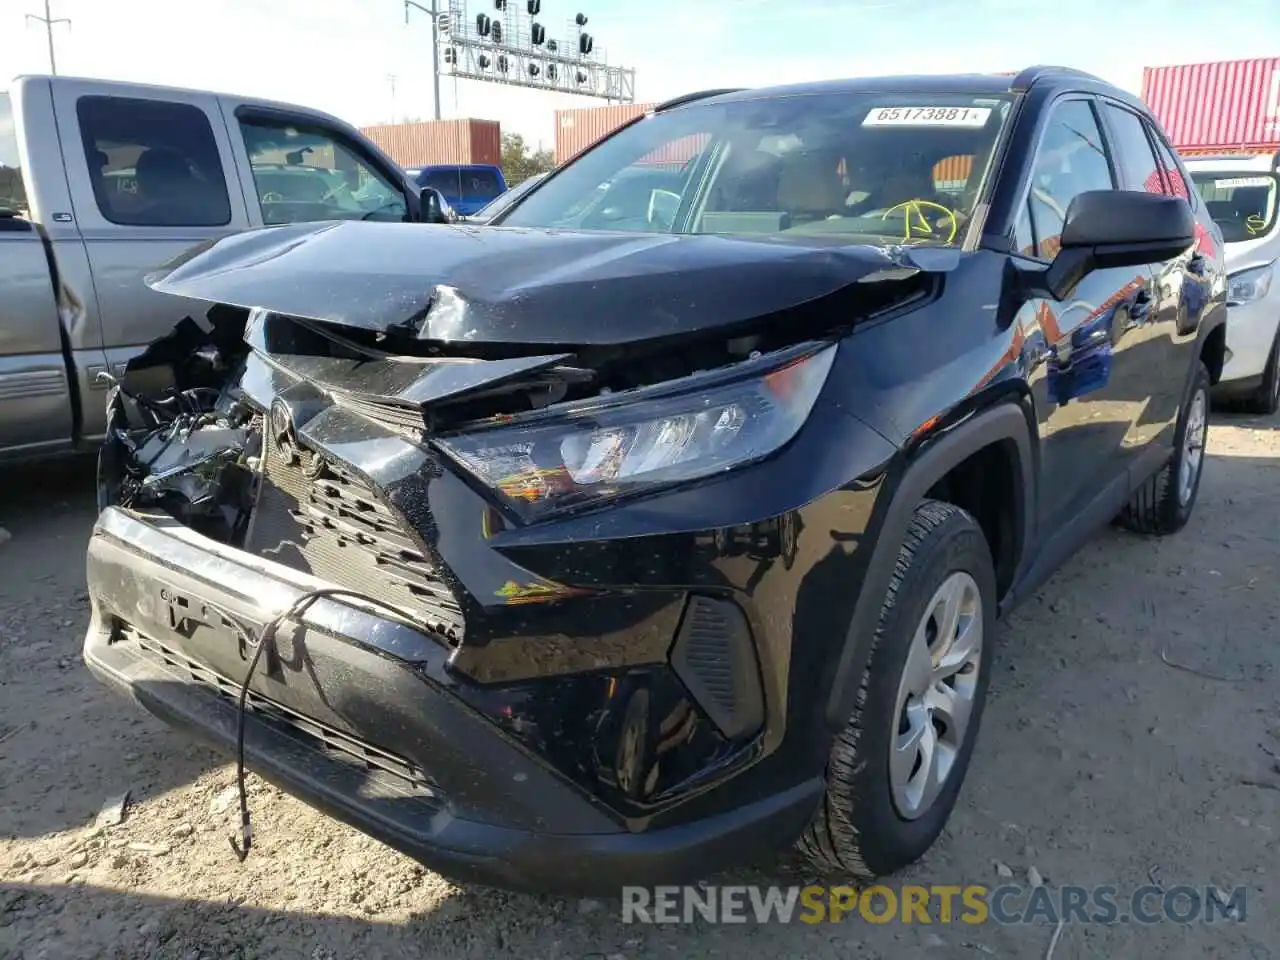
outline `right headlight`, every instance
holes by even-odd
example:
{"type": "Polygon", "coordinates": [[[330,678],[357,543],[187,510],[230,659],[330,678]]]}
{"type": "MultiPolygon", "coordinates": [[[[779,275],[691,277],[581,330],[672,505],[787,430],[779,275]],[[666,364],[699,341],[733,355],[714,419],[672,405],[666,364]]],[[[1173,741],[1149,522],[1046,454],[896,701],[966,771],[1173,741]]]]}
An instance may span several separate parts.
{"type": "Polygon", "coordinates": [[[747,361],[737,378],[704,386],[677,382],[629,392],[615,401],[607,395],[550,413],[531,414],[509,424],[438,438],[436,444],[464,469],[503,500],[522,519],[530,521],[574,507],[592,505],[706,477],[754,462],[779,450],[794,437],[807,418],[829,373],[837,349],[833,343],[792,357],[747,361]]]}
{"type": "Polygon", "coordinates": [[[1271,286],[1273,274],[1273,263],[1253,268],[1228,276],[1227,306],[1237,306],[1260,300],[1268,294],[1271,286]]]}

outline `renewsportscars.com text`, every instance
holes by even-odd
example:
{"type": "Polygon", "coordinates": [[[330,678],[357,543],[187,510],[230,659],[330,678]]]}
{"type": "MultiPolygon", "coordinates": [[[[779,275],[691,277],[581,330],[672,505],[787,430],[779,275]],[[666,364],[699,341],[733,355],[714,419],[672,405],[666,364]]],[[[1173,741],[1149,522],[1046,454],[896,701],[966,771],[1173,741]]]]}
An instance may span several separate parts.
{"type": "Polygon", "coordinates": [[[1212,887],[1146,885],[1126,891],[1114,886],[1082,887],[950,885],[906,885],[896,888],[881,885],[866,887],[784,886],[624,887],[621,919],[625,923],[830,923],[859,920],[867,923],[965,924],[1080,923],[1084,924],[1245,922],[1246,918],[1246,888],[1240,887],[1227,891],[1212,887]]]}

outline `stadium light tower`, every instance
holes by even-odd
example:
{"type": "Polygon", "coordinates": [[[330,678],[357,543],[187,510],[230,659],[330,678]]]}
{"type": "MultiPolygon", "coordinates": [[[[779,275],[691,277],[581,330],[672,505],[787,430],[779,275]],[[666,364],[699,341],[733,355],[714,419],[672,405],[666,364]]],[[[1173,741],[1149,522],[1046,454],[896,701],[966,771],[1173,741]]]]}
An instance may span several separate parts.
{"type": "Polygon", "coordinates": [[[634,102],[635,70],[610,65],[603,51],[596,47],[595,38],[585,30],[588,17],[578,12],[561,38],[552,37],[546,29],[543,0],[431,0],[431,10],[411,0],[404,0],[407,23],[410,5],[431,14],[436,116],[439,120],[439,78],[443,70],[453,77],[566,93],[624,103],[634,102]]]}

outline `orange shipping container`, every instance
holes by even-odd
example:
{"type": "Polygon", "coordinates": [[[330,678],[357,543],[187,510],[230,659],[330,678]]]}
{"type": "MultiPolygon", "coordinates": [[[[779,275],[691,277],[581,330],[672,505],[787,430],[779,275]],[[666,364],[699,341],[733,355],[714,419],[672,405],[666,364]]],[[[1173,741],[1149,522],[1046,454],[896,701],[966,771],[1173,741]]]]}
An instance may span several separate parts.
{"type": "Polygon", "coordinates": [[[422,166],[433,164],[501,164],[501,125],[496,121],[473,119],[460,119],[371,126],[362,128],[361,132],[386,152],[402,167],[422,166]]]}
{"type": "Polygon", "coordinates": [[[594,144],[627,122],[646,113],[654,107],[654,103],[639,103],[563,110],[557,110],[555,116],[555,158],[558,165],[564,163],[594,144]]]}

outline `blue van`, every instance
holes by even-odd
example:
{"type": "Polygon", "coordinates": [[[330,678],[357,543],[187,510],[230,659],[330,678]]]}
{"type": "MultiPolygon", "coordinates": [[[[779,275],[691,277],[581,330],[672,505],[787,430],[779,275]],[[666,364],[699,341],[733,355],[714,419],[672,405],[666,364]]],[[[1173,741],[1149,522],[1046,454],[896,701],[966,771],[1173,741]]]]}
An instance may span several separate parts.
{"type": "Polygon", "coordinates": [[[407,173],[419,187],[432,187],[439,191],[456,213],[462,216],[468,216],[477,212],[491,201],[506,191],[507,186],[500,167],[486,164],[469,165],[433,165],[417,168],[408,168],[407,173]]]}

